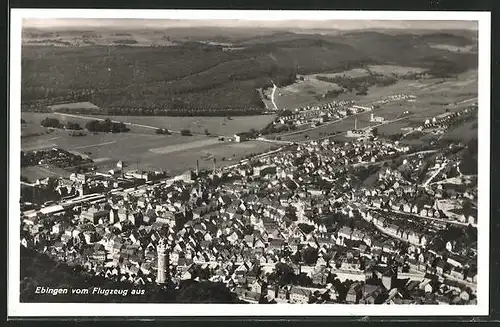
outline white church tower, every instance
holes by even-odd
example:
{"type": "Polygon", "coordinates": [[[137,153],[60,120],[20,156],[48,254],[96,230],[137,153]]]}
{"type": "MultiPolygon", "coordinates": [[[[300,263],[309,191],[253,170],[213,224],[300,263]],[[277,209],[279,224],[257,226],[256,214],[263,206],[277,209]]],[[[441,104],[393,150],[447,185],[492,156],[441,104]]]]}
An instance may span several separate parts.
{"type": "Polygon", "coordinates": [[[165,245],[165,241],[162,237],[159,242],[157,248],[158,263],[157,266],[157,278],[156,282],[159,284],[163,284],[167,282],[167,277],[169,262],[167,247],[166,243],[165,245]]]}

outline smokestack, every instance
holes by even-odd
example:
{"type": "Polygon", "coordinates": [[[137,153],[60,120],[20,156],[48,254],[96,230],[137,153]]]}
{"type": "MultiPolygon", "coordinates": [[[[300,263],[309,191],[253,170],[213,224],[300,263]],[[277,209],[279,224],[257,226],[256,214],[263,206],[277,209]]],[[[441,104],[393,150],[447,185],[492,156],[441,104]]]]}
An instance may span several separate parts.
{"type": "Polygon", "coordinates": [[[213,161],[213,175],[215,175],[216,169],[216,159],[214,156],[213,161]]]}
{"type": "Polygon", "coordinates": [[[199,160],[197,160],[196,163],[196,174],[198,177],[199,173],[199,160]]]}
{"type": "Polygon", "coordinates": [[[357,118],[356,116],[354,126],[354,130],[357,130],[357,118]]]}

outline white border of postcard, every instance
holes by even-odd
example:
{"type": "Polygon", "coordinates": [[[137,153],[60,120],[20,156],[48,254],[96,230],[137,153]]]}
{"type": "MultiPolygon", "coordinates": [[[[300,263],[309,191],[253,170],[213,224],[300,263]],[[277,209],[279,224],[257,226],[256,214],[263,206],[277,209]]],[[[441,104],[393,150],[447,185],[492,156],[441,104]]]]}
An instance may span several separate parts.
{"type": "Polygon", "coordinates": [[[376,11],[246,11],[202,10],[119,10],[107,9],[103,10],[85,9],[11,9],[10,57],[10,108],[9,167],[8,272],[8,316],[20,317],[121,316],[270,316],[470,316],[487,315],[489,310],[489,234],[490,146],[490,24],[491,16],[489,12],[450,12],[436,11],[430,12],[376,11]],[[480,164],[478,180],[478,272],[477,305],[452,306],[448,305],[350,305],[328,304],[315,305],[299,304],[263,305],[231,304],[123,304],[101,303],[97,304],[77,303],[60,304],[50,303],[20,303],[19,297],[20,277],[19,257],[20,175],[20,144],[21,30],[22,18],[42,19],[67,18],[106,18],[167,19],[228,19],[261,20],[402,20],[477,21],[479,38],[478,91],[479,116],[478,120],[479,140],[478,160],[480,164]]]}

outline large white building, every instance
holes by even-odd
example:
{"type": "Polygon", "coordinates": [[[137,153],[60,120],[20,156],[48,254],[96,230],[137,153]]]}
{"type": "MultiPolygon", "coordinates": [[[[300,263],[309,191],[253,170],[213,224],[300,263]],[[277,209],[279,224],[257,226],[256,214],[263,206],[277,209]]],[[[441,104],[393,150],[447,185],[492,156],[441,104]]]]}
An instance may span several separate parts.
{"type": "Polygon", "coordinates": [[[384,120],[384,118],[382,117],[378,117],[374,116],[374,115],[372,112],[370,119],[371,122],[383,122],[384,120]]]}

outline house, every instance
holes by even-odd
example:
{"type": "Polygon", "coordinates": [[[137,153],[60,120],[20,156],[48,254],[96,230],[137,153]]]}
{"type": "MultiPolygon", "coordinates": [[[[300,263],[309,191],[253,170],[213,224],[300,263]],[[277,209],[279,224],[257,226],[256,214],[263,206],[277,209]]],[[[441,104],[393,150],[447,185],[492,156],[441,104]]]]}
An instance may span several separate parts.
{"type": "Polygon", "coordinates": [[[392,289],[396,283],[397,279],[397,271],[391,268],[389,268],[383,273],[382,278],[382,283],[384,287],[388,290],[392,289]]]}
{"type": "Polygon", "coordinates": [[[328,273],[324,271],[320,271],[322,272],[313,273],[311,277],[313,284],[320,285],[327,285],[328,273]]]}
{"type": "Polygon", "coordinates": [[[359,303],[366,304],[375,304],[378,297],[383,293],[383,289],[379,286],[367,284],[366,284],[362,286],[361,291],[362,294],[359,303]]]}
{"type": "Polygon", "coordinates": [[[260,294],[264,292],[265,288],[265,284],[262,282],[258,280],[255,280],[254,282],[250,284],[250,290],[251,292],[260,294]]]}
{"type": "Polygon", "coordinates": [[[361,283],[357,282],[354,282],[350,287],[346,295],[345,301],[348,303],[357,304],[359,301],[362,295],[362,288],[361,283]]]}
{"type": "Polygon", "coordinates": [[[312,295],[312,294],[311,290],[298,286],[293,286],[290,290],[289,296],[291,304],[292,303],[301,303],[303,304],[308,303],[312,295]]]}

